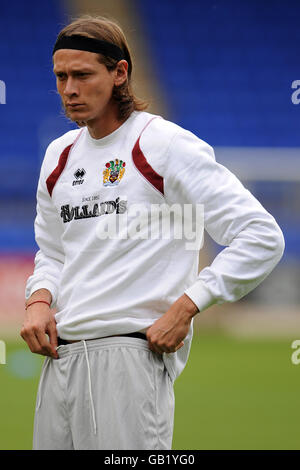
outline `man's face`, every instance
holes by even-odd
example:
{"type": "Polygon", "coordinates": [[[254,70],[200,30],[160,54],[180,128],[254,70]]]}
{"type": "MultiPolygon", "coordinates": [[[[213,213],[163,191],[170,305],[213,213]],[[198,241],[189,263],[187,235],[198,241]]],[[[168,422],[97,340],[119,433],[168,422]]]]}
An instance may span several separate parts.
{"type": "Polygon", "coordinates": [[[118,70],[108,71],[105,65],[98,62],[98,54],[85,51],[63,49],[55,52],[53,59],[54,63],[54,71],[57,81],[57,89],[61,97],[67,116],[74,121],[86,123],[103,118],[108,113],[112,105],[111,97],[113,88],[118,80],[118,70]]]}

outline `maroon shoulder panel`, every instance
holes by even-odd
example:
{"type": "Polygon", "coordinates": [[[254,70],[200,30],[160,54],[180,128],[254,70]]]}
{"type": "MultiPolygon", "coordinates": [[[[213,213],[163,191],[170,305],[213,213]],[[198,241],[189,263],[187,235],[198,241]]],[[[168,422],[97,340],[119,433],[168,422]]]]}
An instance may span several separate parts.
{"type": "Polygon", "coordinates": [[[140,147],[140,136],[134,146],[132,153],[133,161],[136,167],[145,178],[164,196],[164,184],[163,177],[158,174],[151,166],[148,162],[140,147]]]}
{"type": "Polygon", "coordinates": [[[49,176],[46,181],[47,188],[51,198],[52,194],[55,185],[57,181],[65,167],[68,157],[71,148],[73,144],[72,144],[68,146],[67,146],[61,154],[59,158],[58,164],[51,174],[49,176]]]}

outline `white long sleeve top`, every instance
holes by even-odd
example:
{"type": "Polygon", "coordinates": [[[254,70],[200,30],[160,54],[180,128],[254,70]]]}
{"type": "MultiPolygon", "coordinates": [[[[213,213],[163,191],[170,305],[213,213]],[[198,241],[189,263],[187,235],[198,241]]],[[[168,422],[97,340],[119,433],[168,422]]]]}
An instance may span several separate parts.
{"type": "MultiPolygon", "coordinates": [[[[26,298],[40,288],[48,289],[52,296],[52,306],[57,308],[56,318],[58,335],[63,339],[72,340],[90,339],[145,330],[167,311],[174,301],[185,292],[202,312],[211,305],[237,301],[261,283],[281,259],[284,249],[284,240],[282,232],[274,218],[228,169],[216,162],[212,147],[188,131],[160,117],[144,112],[134,112],[116,131],[101,139],[93,139],[86,128],[70,131],[52,142],[47,149],[41,170],[37,193],[37,214],[35,222],[35,235],[39,249],[35,258],[35,268],[26,285],[26,298]],[[107,221],[124,217],[134,226],[134,217],[129,211],[136,203],[148,210],[156,204],[204,205],[204,228],[217,243],[225,247],[215,258],[211,264],[198,273],[200,241],[198,249],[186,250],[186,240],[173,237],[148,238],[126,237],[102,238],[107,221]]],[[[175,353],[163,355],[166,366],[173,381],[181,373],[187,361],[190,349],[193,329],[192,324],[184,346],[175,353]]]]}

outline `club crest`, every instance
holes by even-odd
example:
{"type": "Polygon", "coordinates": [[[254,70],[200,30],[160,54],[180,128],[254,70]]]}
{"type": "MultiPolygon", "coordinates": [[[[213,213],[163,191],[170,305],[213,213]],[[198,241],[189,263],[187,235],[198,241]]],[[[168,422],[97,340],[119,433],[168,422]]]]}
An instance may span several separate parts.
{"type": "Polygon", "coordinates": [[[125,167],[126,163],[121,160],[117,159],[109,161],[105,165],[105,169],[103,172],[103,185],[106,186],[114,186],[118,185],[121,180],[123,176],[125,171],[125,167]]]}

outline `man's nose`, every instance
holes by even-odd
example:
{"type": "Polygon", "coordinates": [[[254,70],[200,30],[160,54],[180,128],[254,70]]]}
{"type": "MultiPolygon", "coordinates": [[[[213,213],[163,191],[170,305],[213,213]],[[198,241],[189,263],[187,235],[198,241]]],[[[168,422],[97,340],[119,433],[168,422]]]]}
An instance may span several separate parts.
{"type": "Polygon", "coordinates": [[[75,94],[76,95],[78,95],[78,87],[75,80],[71,77],[68,77],[66,83],[64,90],[64,94],[68,97],[69,97],[75,94]]]}

